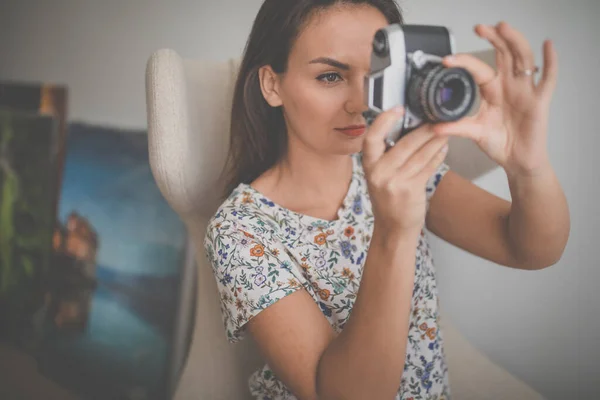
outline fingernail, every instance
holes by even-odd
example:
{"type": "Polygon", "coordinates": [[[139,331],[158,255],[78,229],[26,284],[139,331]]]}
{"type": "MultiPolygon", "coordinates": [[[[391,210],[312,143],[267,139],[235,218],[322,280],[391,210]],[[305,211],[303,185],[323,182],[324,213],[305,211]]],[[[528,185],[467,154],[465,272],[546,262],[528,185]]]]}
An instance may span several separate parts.
{"type": "Polygon", "coordinates": [[[449,145],[446,143],[441,150],[442,153],[447,153],[448,149],[449,149],[449,145]]]}
{"type": "Polygon", "coordinates": [[[445,62],[450,64],[454,63],[455,59],[455,57],[451,55],[450,56],[446,56],[444,59],[445,62]]]}

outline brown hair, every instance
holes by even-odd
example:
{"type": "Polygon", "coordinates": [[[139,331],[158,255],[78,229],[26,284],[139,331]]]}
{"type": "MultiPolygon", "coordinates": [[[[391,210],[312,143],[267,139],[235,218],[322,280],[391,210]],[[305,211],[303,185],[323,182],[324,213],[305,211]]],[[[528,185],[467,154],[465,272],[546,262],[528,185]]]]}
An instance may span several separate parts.
{"type": "Polygon", "coordinates": [[[286,72],[288,56],[295,41],[304,25],[315,12],[323,11],[332,6],[340,4],[370,5],[382,12],[390,24],[403,22],[400,7],[392,0],[265,0],[256,17],[246,45],[235,85],[231,113],[230,138],[229,151],[224,171],[226,179],[224,198],[228,196],[240,183],[250,183],[278,162],[286,150],[287,142],[287,131],[281,107],[271,107],[263,97],[258,74],[260,68],[265,65],[270,65],[274,72],[280,74],[286,72]]]}

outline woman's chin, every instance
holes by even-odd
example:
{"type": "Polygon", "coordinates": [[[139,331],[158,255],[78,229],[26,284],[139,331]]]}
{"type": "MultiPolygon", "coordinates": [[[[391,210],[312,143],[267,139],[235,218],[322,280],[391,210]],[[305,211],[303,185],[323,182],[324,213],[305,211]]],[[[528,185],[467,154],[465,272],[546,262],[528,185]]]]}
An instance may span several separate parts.
{"type": "Polygon", "coordinates": [[[343,141],[336,144],[334,151],[335,154],[340,155],[349,155],[357,153],[362,151],[363,143],[363,138],[357,138],[356,140],[348,141],[343,141]]]}

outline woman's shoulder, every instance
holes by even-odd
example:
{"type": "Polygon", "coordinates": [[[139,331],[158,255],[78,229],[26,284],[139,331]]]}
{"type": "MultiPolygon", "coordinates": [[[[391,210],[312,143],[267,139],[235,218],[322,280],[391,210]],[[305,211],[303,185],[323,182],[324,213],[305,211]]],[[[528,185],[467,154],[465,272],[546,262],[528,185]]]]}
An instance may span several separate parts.
{"type": "Polygon", "coordinates": [[[240,184],[220,206],[208,224],[204,241],[204,247],[206,258],[212,269],[220,295],[222,313],[228,339],[232,342],[237,342],[245,336],[244,327],[247,322],[261,311],[280,299],[303,287],[308,287],[298,265],[290,258],[283,243],[278,239],[280,230],[266,210],[269,206],[262,203],[263,198],[247,184],[240,184]]]}
{"type": "Polygon", "coordinates": [[[235,234],[258,235],[266,237],[272,237],[276,230],[277,226],[267,212],[256,203],[261,200],[256,198],[251,185],[240,183],[220,205],[214,215],[209,219],[206,232],[206,237],[211,239],[218,234],[235,234]]]}

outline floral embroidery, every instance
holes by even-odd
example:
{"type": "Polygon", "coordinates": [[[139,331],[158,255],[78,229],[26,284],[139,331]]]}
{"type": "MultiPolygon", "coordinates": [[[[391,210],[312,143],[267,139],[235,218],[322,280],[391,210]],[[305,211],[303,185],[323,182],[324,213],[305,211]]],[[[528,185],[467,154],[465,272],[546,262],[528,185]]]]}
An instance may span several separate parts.
{"type": "Polygon", "coordinates": [[[314,237],[314,242],[319,245],[323,245],[326,243],[327,235],[323,233],[321,233],[314,237]]]}
{"type": "Polygon", "coordinates": [[[354,228],[352,226],[348,226],[344,231],[344,235],[347,237],[352,237],[354,233],[354,228]]]}
{"type": "MultiPolygon", "coordinates": [[[[328,221],[297,213],[280,206],[246,184],[240,184],[220,207],[209,223],[204,243],[206,254],[212,267],[221,297],[221,308],[226,334],[231,343],[243,339],[245,323],[269,306],[297,290],[304,289],[309,293],[335,331],[340,332],[346,324],[356,298],[372,234],[374,220],[360,155],[353,155],[354,173],[348,192],[335,221],[328,221]]],[[[404,371],[396,399],[450,399],[447,370],[443,350],[443,339],[439,329],[438,300],[434,266],[426,236],[423,229],[416,251],[415,281],[404,371]]],[[[249,381],[251,393],[259,399],[296,399],[266,364],[251,376],[249,381]]],[[[427,183],[426,191],[428,202],[448,167],[444,163],[427,183]]]]}
{"type": "Polygon", "coordinates": [[[251,256],[260,257],[262,257],[264,254],[264,249],[262,245],[258,244],[254,246],[250,251],[251,256]]]}

